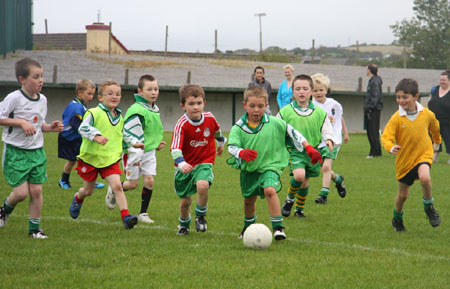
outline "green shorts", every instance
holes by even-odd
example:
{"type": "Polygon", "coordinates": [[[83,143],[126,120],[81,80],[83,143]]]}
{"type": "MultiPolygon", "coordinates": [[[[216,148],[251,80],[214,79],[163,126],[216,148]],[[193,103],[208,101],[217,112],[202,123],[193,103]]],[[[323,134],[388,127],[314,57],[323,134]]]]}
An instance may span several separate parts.
{"type": "Polygon", "coordinates": [[[15,147],[6,143],[4,147],[3,167],[5,178],[9,185],[16,187],[27,181],[34,184],[40,184],[47,181],[46,166],[46,155],[44,149],[42,148],[31,150],[27,150],[15,147]]]}
{"type": "Polygon", "coordinates": [[[320,148],[319,151],[322,156],[323,160],[325,158],[329,158],[333,160],[336,160],[338,153],[340,149],[340,146],[337,146],[333,147],[333,151],[331,153],[329,150],[328,146],[327,146],[320,148]]]}
{"type": "Polygon", "coordinates": [[[197,192],[196,183],[200,180],[205,180],[209,182],[211,187],[214,177],[212,169],[212,164],[207,163],[203,163],[198,165],[193,168],[192,172],[184,174],[179,170],[175,170],[174,183],[175,191],[180,198],[186,198],[191,196],[197,192]]]}
{"type": "Polygon", "coordinates": [[[290,156],[290,173],[292,176],[292,171],[296,169],[304,169],[305,171],[305,177],[308,178],[313,177],[317,177],[320,175],[320,171],[321,165],[318,161],[316,164],[312,165],[311,163],[311,159],[307,154],[305,150],[301,152],[300,152],[296,150],[292,150],[289,152],[290,156]]]}
{"type": "Polygon", "coordinates": [[[266,171],[262,173],[254,172],[249,172],[241,171],[240,177],[241,191],[244,198],[249,198],[258,195],[262,198],[265,198],[264,192],[264,188],[271,187],[275,187],[277,194],[281,190],[282,184],[281,186],[280,176],[273,171],[266,171]]]}

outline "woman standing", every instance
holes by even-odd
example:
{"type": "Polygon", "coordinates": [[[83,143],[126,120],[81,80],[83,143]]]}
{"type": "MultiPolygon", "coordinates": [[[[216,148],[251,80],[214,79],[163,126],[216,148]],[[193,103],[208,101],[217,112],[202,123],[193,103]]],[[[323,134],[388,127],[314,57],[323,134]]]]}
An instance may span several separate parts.
{"type": "Polygon", "coordinates": [[[292,66],[288,64],[283,67],[284,71],[284,74],[286,78],[280,85],[277,96],[277,101],[279,109],[288,104],[291,102],[292,94],[293,96],[292,90],[292,86],[293,76],[294,70],[292,66]]]}
{"type": "MultiPolygon", "coordinates": [[[[434,87],[431,92],[431,98],[428,104],[429,109],[434,112],[436,117],[439,122],[440,126],[440,132],[443,140],[445,144],[447,154],[449,154],[449,159],[446,163],[450,164],[450,70],[442,72],[439,81],[439,85],[434,87]]],[[[438,152],[435,152],[433,159],[434,162],[436,162],[438,158],[438,153],[442,151],[442,145],[441,145],[438,152]]]]}

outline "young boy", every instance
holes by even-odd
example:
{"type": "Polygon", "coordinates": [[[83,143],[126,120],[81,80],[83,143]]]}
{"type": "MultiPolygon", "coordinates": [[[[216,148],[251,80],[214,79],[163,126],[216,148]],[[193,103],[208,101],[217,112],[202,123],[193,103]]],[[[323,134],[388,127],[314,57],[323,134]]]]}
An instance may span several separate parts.
{"type": "Polygon", "coordinates": [[[334,182],[339,195],[343,199],[346,195],[346,189],[343,176],[335,173],[331,169],[332,161],[336,159],[342,142],[342,131],[344,134],[344,142],[347,143],[349,139],[348,133],[343,115],[343,110],[341,104],[332,98],[326,97],[329,91],[330,79],[321,73],[317,73],[312,76],[314,88],[313,91],[313,104],[325,110],[332,125],[334,134],[336,138],[336,145],[331,153],[325,143],[322,142],[319,146],[323,158],[322,171],[323,175],[322,182],[322,188],[319,195],[320,196],[314,200],[318,204],[326,204],[331,180],[334,182]]]}
{"type": "Polygon", "coordinates": [[[79,132],[83,137],[76,169],[81,177],[84,181],[84,186],[74,195],[70,209],[70,214],[73,219],[78,218],[84,199],[93,193],[95,184],[98,174],[108,182],[114,192],[124,225],[125,229],[131,229],[137,224],[138,220],[136,216],[130,214],[128,210],[126,198],[122,188],[120,177],[121,171],[119,165],[123,148],[122,149],[123,133],[123,119],[121,115],[121,110],[118,106],[121,99],[121,87],[116,81],[106,81],[100,85],[98,96],[100,104],[96,107],[87,111],[79,128],[79,132]]]}
{"type": "MultiPolygon", "coordinates": [[[[157,80],[151,75],[146,75],[140,76],[137,92],[134,96],[136,101],[127,111],[125,116],[124,131],[124,150],[123,161],[126,173],[127,181],[122,183],[124,191],[135,189],[139,184],[139,177],[143,176],[144,185],[141,196],[141,208],[138,217],[138,221],[146,223],[153,223],[147,212],[150,201],[152,196],[154,180],[153,176],[156,175],[156,150],[161,150],[166,144],[163,140],[163,127],[160,118],[159,109],[155,103],[159,94],[159,88],[157,80]]],[[[106,201],[108,208],[115,208],[115,202],[111,203],[113,196],[107,196],[106,201]]],[[[113,193],[108,186],[108,194],[113,193]]]]}
{"type": "Polygon", "coordinates": [[[38,239],[44,239],[49,237],[40,228],[40,217],[43,204],[42,189],[42,183],[47,180],[46,169],[46,155],[43,148],[44,142],[43,132],[60,132],[63,128],[62,122],[58,120],[49,124],[45,123],[47,111],[47,98],[40,92],[43,85],[43,70],[39,62],[29,58],[24,58],[16,62],[15,67],[16,77],[22,88],[7,95],[5,99],[0,103],[0,125],[4,126],[2,138],[4,143],[3,162],[3,168],[6,181],[13,189],[0,208],[0,228],[4,227],[10,215],[17,204],[25,200],[29,194],[30,198],[28,226],[29,224],[29,236],[38,239]]]}
{"type": "Polygon", "coordinates": [[[216,151],[214,139],[218,140],[217,155],[221,155],[224,149],[224,143],[226,140],[221,131],[218,123],[212,113],[203,111],[204,107],[206,103],[204,90],[199,85],[185,85],[179,89],[180,99],[180,106],[186,112],[176,123],[173,134],[171,144],[171,153],[175,163],[175,171],[174,184],[175,190],[180,199],[180,207],[179,228],[177,235],[188,235],[191,221],[190,211],[190,207],[193,200],[193,194],[198,193],[197,201],[195,209],[196,232],[205,232],[207,229],[207,222],[205,218],[207,211],[208,191],[213,181],[213,176],[212,167],[215,161],[216,151]]]}
{"type": "MultiPolygon", "coordinates": [[[[310,99],[312,95],[313,86],[313,82],[310,76],[306,75],[299,75],[294,78],[292,86],[294,101],[281,109],[277,116],[283,119],[302,134],[314,148],[318,148],[320,143],[324,142],[329,153],[333,151],[333,146],[336,142],[332,127],[325,111],[321,108],[314,105],[310,99]]],[[[304,151],[300,152],[292,149],[289,152],[290,156],[292,173],[293,177],[291,179],[287,197],[282,208],[282,215],[286,217],[290,216],[291,208],[295,201],[296,207],[294,216],[301,218],[306,217],[303,212],[308,193],[308,185],[310,177],[318,177],[320,174],[320,163],[314,163],[310,162],[310,158],[304,151]]]]}
{"type": "MultiPolygon", "coordinates": [[[[64,189],[68,189],[71,188],[70,179],[70,174],[76,162],[80,149],[82,138],[78,131],[78,129],[82,121],[84,114],[87,111],[86,104],[92,100],[95,93],[96,87],[94,83],[90,80],[84,79],[78,81],[76,84],[76,97],[67,106],[64,111],[62,116],[63,118],[64,129],[58,136],[58,157],[67,160],[63,170],[62,176],[59,182],[59,186],[64,189]]],[[[100,183],[96,183],[95,188],[102,188],[105,186],[100,183]]]]}
{"type": "Polygon", "coordinates": [[[432,187],[431,183],[430,170],[434,151],[438,150],[441,139],[439,123],[435,117],[434,113],[424,107],[417,101],[418,97],[418,82],[412,79],[402,79],[396,87],[396,99],[400,109],[391,117],[384,130],[382,137],[382,143],[386,151],[396,155],[395,165],[396,169],[396,178],[398,181],[398,193],[395,199],[392,223],[395,231],[399,232],[406,231],[403,222],[403,206],[410,193],[409,187],[413,184],[415,180],[419,179],[422,187],[424,209],[427,216],[432,227],[436,227],[440,225],[441,220],[439,215],[433,205],[432,187]],[[432,145],[431,138],[435,146],[432,145]]]}

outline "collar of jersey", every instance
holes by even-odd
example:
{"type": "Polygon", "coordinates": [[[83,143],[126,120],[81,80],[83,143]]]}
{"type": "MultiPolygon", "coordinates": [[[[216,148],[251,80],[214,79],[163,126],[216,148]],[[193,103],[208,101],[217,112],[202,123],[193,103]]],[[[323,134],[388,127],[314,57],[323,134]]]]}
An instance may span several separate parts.
{"type": "Polygon", "coordinates": [[[122,109],[119,107],[117,107],[115,108],[116,112],[116,116],[114,117],[111,113],[109,109],[102,103],[99,103],[98,106],[100,108],[106,112],[111,120],[113,120],[113,121],[121,117],[122,109]]]}
{"type": "Polygon", "coordinates": [[[82,100],[77,97],[75,97],[74,100],[78,102],[80,104],[84,106],[86,106],[86,103],[82,100]]]}
{"type": "Polygon", "coordinates": [[[35,99],[34,99],[30,97],[21,89],[20,90],[20,91],[24,97],[31,101],[39,101],[40,99],[40,94],[38,93],[36,93],[38,97],[35,99]]]}
{"type": "Polygon", "coordinates": [[[153,112],[159,112],[159,109],[155,103],[154,102],[152,107],[150,104],[148,104],[147,100],[138,94],[134,94],[134,95],[136,102],[143,106],[149,110],[153,112]]]}
{"type": "MultiPolygon", "coordinates": [[[[423,105],[422,105],[418,102],[416,101],[417,110],[417,114],[421,111],[425,110],[424,109],[423,105]]],[[[402,116],[406,116],[407,114],[406,110],[404,109],[400,106],[399,107],[399,115],[402,116]]]]}
{"type": "Polygon", "coordinates": [[[202,124],[204,122],[205,116],[204,118],[204,114],[202,111],[201,118],[199,121],[195,121],[189,118],[189,117],[186,112],[185,115],[185,117],[188,122],[194,126],[198,126],[202,124]]]}
{"type": "Polygon", "coordinates": [[[254,127],[254,129],[249,126],[248,125],[248,113],[247,113],[243,115],[237,123],[238,127],[239,126],[245,131],[249,133],[256,133],[261,129],[264,124],[269,122],[269,115],[266,113],[265,112],[261,120],[261,121],[255,129],[254,127]]]}

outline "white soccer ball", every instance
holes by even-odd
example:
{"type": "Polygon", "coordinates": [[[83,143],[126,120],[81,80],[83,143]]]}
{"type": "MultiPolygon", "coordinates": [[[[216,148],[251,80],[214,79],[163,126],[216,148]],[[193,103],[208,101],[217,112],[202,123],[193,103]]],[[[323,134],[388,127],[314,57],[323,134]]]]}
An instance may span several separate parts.
{"type": "Polygon", "coordinates": [[[243,242],[245,247],[252,249],[258,250],[262,250],[266,249],[271,245],[272,241],[272,234],[270,230],[266,225],[257,223],[259,224],[253,224],[248,227],[245,231],[243,237],[243,242]]]}

